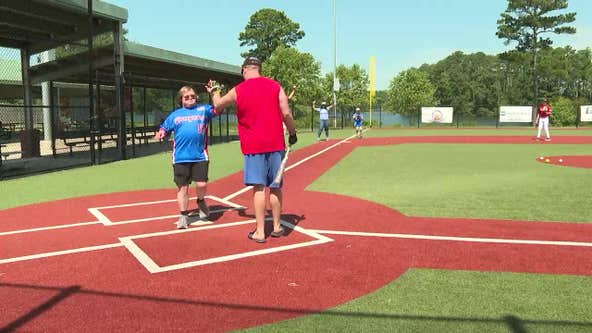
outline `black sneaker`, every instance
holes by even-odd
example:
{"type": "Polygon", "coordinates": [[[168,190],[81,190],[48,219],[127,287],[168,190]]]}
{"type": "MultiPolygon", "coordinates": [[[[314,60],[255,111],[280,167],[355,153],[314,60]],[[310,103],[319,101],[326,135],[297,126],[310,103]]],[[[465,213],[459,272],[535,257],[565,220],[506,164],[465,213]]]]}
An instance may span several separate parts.
{"type": "Polygon", "coordinates": [[[204,219],[209,217],[209,209],[205,201],[205,199],[201,199],[200,201],[198,198],[197,203],[199,210],[199,214],[200,218],[204,219]]]}

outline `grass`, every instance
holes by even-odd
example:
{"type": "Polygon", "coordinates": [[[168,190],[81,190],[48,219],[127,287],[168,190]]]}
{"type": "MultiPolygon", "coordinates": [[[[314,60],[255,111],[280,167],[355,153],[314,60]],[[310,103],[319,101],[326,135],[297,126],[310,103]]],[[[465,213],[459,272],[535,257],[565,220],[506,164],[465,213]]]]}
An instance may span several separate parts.
{"type": "Polygon", "coordinates": [[[311,185],[309,189],[353,196],[384,204],[411,216],[489,218],[546,221],[592,222],[592,210],[588,208],[592,198],[592,170],[544,164],[536,161],[538,156],[566,155],[587,155],[591,150],[585,145],[453,144],[404,144],[402,145],[358,148],[311,185]],[[368,161],[382,161],[370,165],[368,161]]]}
{"type": "MultiPolygon", "coordinates": [[[[84,167],[13,179],[0,181],[0,209],[4,209],[39,202],[95,194],[147,189],[174,188],[170,151],[149,156],[88,167],[84,167]]],[[[209,179],[213,181],[241,170],[243,166],[243,160],[238,141],[212,145],[209,149],[211,160],[209,170],[209,179]]],[[[302,133],[295,148],[298,149],[316,142],[316,134],[302,133]]],[[[342,131],[339,136],[343,137],[348,131],[342,131]]]]}
{"type": "Polygon", "coordinates": [[[245,332],[550,332],[590,332],[592,328],[592,302],[588,296],[592,293],[592,285],[589,277],[556,275],[438,270],[424,269],[411,269],[395,281],[372,293],[321,313],[245,330],[245,332]]]}

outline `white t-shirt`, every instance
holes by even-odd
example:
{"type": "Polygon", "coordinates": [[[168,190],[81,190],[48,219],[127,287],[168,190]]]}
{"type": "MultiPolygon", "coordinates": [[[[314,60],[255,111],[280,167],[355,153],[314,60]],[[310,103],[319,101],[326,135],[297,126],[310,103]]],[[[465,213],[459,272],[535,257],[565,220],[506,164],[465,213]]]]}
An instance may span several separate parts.
{"type": "Polygon", "coordinates": [[[320,120],[328,120],[329,118],[329,110],[326,108],[317,108],[316,111],[319,112],[320,116],[320,120]]]}

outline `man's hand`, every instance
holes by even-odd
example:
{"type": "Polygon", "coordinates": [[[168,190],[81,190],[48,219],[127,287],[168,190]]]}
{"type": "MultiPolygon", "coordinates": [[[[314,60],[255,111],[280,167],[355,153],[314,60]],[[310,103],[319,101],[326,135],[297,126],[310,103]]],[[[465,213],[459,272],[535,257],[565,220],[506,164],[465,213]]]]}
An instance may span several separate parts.
{"type": "Polygon", "coordinates": [[[214,93],[221,90],[221,86],[217,81],[213,80],[209,80],[209,81],[205,86],[206,91],[210,94],[214,93]]]}
{"type": "Polygon", "coordinates": [[[288,141],[289,143],[289,145],[294,145],[297,141],[297,137],[296,133],[289,135],[288,141]]]}

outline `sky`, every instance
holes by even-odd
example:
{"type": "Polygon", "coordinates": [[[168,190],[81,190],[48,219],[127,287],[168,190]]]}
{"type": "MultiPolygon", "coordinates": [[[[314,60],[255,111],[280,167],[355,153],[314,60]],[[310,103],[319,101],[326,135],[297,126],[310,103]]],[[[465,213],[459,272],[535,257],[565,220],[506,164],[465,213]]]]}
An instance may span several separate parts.
{"type": "MultiPolygon", "coordinates": [[[[505,45],[503,40],[496,37],[497,21],[507,6],[507,0],[335,0],[335,14],[332,0],[169,0],[165,1],[149,0],[105,0],[110,3],[128,9],[128,20],[124,27],[128,30],[127,37],[130,41],[181,53],[235,65],[242,64],[241,53],[247,51],[248,47],[240,47],[239,33],[243,31],[252,14],[263,8],[270,8],[282,11],[305,32],[306,36],[294,45],[299,51],[310,53],[321,65],[323,74],[334,71],[334,40],[337,65],[359,65],[368,72],[370,55],[376,58],[376,90],[387,89],[392,79],[401,71],[427,63],[435,63],[457,50],[465,53],[482,52],[493,55],[513,48],[515,44],[505,45]]],[[[564,36],[550,35],[556,46],[571,46],[577,49],[592,47],[592,0],[569,0],[568,11],[577,12],[576,21],[570,25],[577,28],[577,34],[564,36]]]]}

